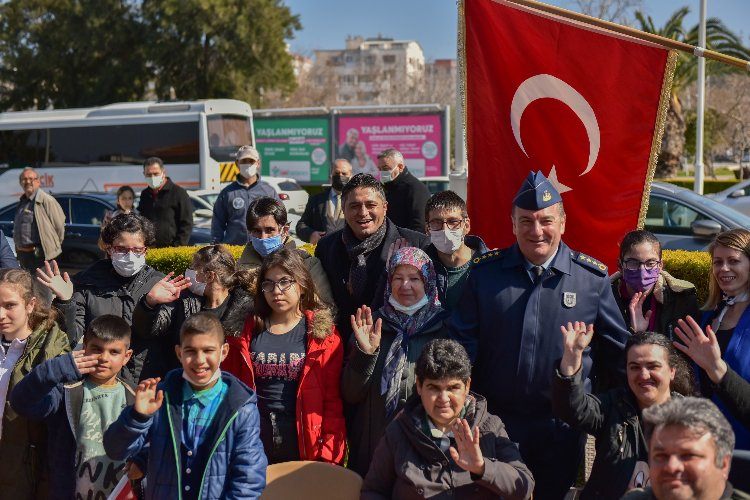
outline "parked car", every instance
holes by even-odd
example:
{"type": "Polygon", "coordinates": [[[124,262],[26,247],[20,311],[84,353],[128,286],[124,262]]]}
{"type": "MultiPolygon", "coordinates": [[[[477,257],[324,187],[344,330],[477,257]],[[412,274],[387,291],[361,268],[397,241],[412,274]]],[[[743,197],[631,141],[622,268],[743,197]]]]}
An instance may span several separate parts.
{"type": "Polygon", "coordinates": [[[419,180],[425,184],[429,191],[431,195],[435,194],[439,192],[445,191],[449,189],[449,176],[429,176],[427,177],[419,177],[419,180]]]}
{"type": "Polygon", "coordinates": [[[260,178],[271,185],[277,192],[280,198],[284,203],[288,213],[293,214],[303,214],[308,201],[309,195],[294,179],[277,177],[264,176],[260,178]]]}
{"type": "Polygon", "coordinates": [[[644,228],[654,233],[659,239],[664,249],[697,250],[705,250],[717,234],[723,231],[736,228],[750,229],[750,217],[726,206],[709,197],[701,195],[687,189],[663,182],[653,182],[644,228]]]}
{"type": "MultiPolygon", "coordinates": [[[[112,193],[59,193],[54,195],[55,199],[59,202],[65,214],[66,220],[65,236],[62,246],[62,253],[58,260],[63,268],[80,269],[105,256],[98,245],[102,221],[106,210],[115,210],[116,195],[112,193]]],[[[17,203],[0,208],[0,227],[6,235],[12,236],[17,203]]],[[[189,241],[190,245],[203,245],[211,242],[210,231],[202,228],[194,228],[189,241]]]]}
{"type": "Polygon", "coordinates": [[[746,179],[722,191],[707,195],[709,197],[726,206],[743,213],[743,214],[750,215],[750,179],[746,179]]]}

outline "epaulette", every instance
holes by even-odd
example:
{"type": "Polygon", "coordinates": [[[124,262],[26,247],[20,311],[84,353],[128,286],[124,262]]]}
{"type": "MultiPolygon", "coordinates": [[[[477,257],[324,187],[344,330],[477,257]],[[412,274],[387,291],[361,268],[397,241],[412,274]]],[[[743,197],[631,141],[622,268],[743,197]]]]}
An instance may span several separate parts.
{"type": "Polygon", "coordinates": [[[578,252],[576,256],[576,252],[571,252],[571,259],[584,267],[606,276],[607,274],[607,266],[599,261],[585,254],[578,252]]]}
{"type": "Polygon", "coordinates": [[[472,258],[472,266],[474,266],[493,261],[499,259],[497,258],[502,258],[503,254],[502,250],[497,249],[493,249],[485,253],[478,257],[472,258]]]}

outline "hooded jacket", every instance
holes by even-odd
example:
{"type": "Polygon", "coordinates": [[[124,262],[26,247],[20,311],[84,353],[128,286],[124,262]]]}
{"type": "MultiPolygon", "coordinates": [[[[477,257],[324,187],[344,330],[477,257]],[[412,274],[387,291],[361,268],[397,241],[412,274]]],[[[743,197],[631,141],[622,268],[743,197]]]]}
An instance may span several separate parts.
{"type": "Polygon", "coordinates": [[[403,410],[387,428],[375,452],[372,463],[363,483],[361,499],[368,500],[395,498],[401,500],[430,498],[473,499],[514,499],[518,500],[530,498],[534,487],[534,480],[530,471],[523,462],[517,446],[509,438],[500,418],[488,413],[485,398],[472,393],[469,397],[474,399],[473,410],[465,415],[472,429],[479,427],[480,446],[485,462],[485,471],[481,477],[476,476],[458,466],[448,454],[444,453],[422,429],[422,421],[427,418],[420,398],[416,395],[409,400],[403,410]]]}
{"type": "MultiPolygon", "coordinates": [[[[343,415],[343,406],[340,394],[340,379],[343,360],[343,348],[339,334],[334,325],[330,311],[324,309],[304,312],[307,323],[307,347],[303,370],[299,381],[296,400],[297,418],[297,431],[300,460],[324,461],[339,464],[343,463],[346,445],[346,428],[343,415]]],[[[255,388],[251,351],[251,344],[254,333],[254,316],[248,316],[241,337],[226,337],[230,347],[229,354],[221,366],[222,370],[232,373],[251,388],[255,388]]]]}

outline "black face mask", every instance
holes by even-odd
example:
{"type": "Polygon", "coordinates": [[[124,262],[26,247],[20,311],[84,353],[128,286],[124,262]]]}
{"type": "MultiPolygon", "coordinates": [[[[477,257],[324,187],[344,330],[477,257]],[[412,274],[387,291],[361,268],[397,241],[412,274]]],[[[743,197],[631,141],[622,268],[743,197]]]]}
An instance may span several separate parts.
{"type": "Polygon", "coordinates": [[[340,174],[336,174],[332,176],[332,186],[335,190],[340,192],[350,179],[350,176],[344,176],[340,174]]]}

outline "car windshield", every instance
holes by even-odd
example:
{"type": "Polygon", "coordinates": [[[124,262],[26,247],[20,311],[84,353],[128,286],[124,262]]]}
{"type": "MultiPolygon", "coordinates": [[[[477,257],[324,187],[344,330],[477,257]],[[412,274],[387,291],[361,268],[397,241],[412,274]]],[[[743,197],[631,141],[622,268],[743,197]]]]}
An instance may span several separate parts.
{"type": "Polygon", "coordinates": [[[693,203],[699,207],[705,207],[705,209],[720,213],[724,215],[741,227],[750,228],[750,217],[735,210],[712,199],[689,190],[679,190],[676,195],[688,202],[693,203]]]}
{"type": "Polygon", "coordinates": [[[202,199],[208,203],[212,206],[214,205],[219,195],[219,193],[212,193],[210,194],[205,194],[198,196],[202,199]]]}

